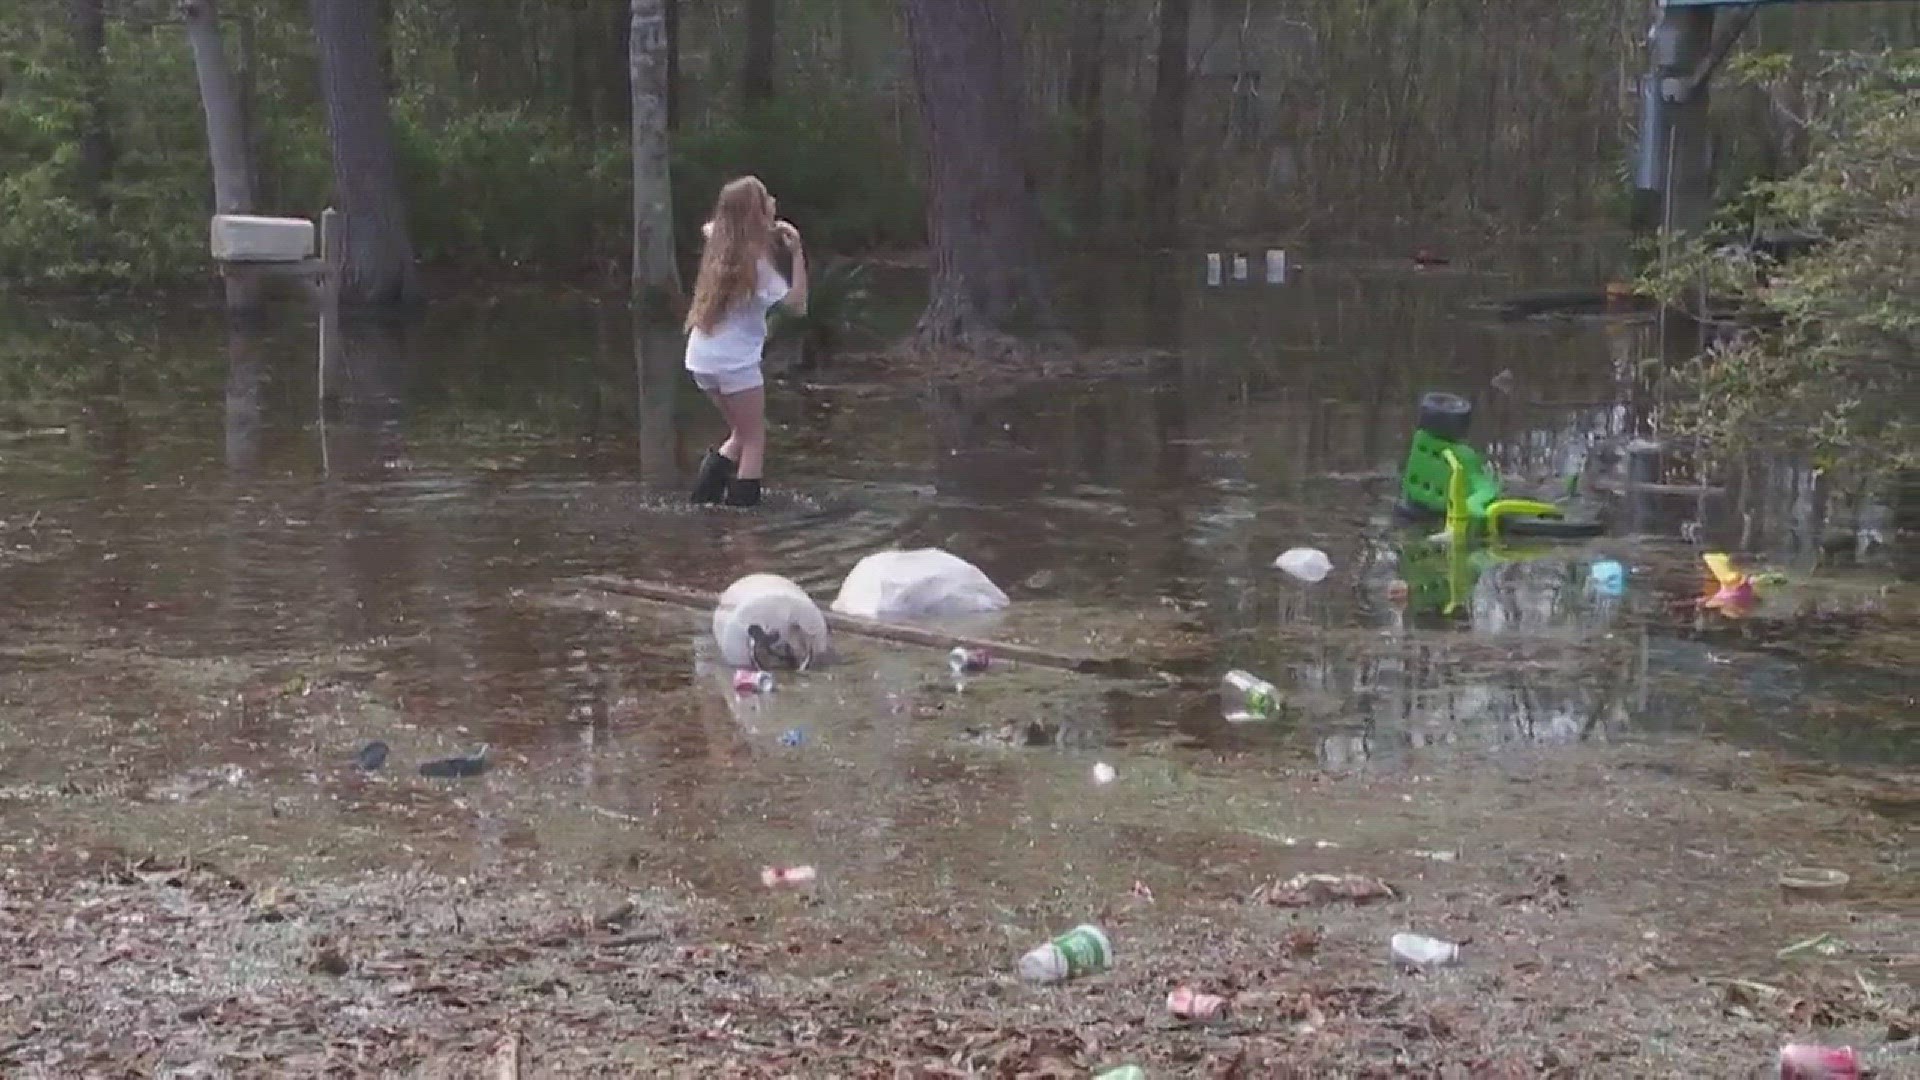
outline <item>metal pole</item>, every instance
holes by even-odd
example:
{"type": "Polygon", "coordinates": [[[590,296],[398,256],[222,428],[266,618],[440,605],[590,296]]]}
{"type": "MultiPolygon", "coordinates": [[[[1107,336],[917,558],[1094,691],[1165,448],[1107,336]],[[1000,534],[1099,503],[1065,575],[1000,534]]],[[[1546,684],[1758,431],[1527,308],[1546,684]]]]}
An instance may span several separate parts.
{"type": "Polygon", "coordinates": [[[336,346],[339,326],[338,213],[333,207],[326,207],[321,214],[319,244],[319,293],[318,348],[316,390],[316,406],[323,475],[330,473],[329,454],[325,411],[328,361],[332,349],[336,346]]]}
{"type": "Polygon", "coordinates": [[[1710,211],[1710,182],[1706,125],[1707,81],[1702,77],[1713,49],[1714,9],[1709,7],[1662,7],[1649,38],[1649,68],[1641,83],[1641,118],[1635,168],[1636,226],[1646,232],[1662,225],[1668,199],[1672,202],[1671,226],[1685,231],[1700,227],[1710,211]]]}

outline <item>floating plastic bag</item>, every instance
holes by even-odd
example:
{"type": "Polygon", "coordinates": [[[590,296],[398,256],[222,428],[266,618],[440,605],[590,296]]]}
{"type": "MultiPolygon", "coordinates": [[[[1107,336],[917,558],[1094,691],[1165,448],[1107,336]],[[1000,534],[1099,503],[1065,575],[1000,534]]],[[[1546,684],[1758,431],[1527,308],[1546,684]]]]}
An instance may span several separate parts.
{"type": "Polygon", "coordinates": [[[1009,602],[1007,595],[977,567],[943,550],[929,548],[910,551],[885,551],[864,557],[847,576],[831,608],[838,613],[877,619],[926,618],[978,614],[1002,610],[1009,602]]]}
{"type": "Polygon", "coordinates": [[[1326,578],[1333,568],[1331,560],[1323,551],[1314,548],[1300,547],[1288,550],[1277,558],[1274,565],[1295,578],[1310,583],[1316,583],[1326,578]]]}
{"type": "Polygon", "coordinates": [[[721,596],[713,616],[712,630],[727,665],[736,668],[804,668],[827,654],[831,642],[825,619],[817,604],[795,583],[779,575],[757,574],[738,579],[721,596]]]}

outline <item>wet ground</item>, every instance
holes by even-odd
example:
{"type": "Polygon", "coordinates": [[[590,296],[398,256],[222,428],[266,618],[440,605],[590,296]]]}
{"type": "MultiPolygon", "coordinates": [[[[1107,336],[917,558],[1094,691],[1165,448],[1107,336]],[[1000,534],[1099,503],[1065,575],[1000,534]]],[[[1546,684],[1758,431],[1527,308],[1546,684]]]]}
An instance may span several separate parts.
{"type": "MultiPolygon", "coordinates": [[[[1920,1073],[1912,1039],[1916,930],[1912,592],[1787,463],[1764,463],[1722,497],[1593,497],[1616,525],[1605,539],[1445,558],[1392,519],[1393,474],[1424,388],[1474,396],[1477,438],[1509,473],[1546,484],[1576,467],[1587,438],[1630,435],[1659,400],[1635,374],[1655,335],[1633,317],[1500,321],[1477,303],[1515,292],[1513,275],[1328,262],[1285,287],[1107,288],[1075,295],[1091,346],[1165,351],[1112,377],[935,378],[900,363],[824,363],[775,385],[771,503],[756,514],[685,509],[678,494],[714,423],[681,375],[672,338],[630,334],[622,311],[583,303],[442,308],[425,327],[352,334],[318,404],[310,327],[226,333],[199,311],[14,311],[0,350],[11,394],[0,414],[0,851],[0,931],[21,975],[0,988],[0,1059],[23,1074],[405,1072],[471,1076],[515,1032],[532,1074],[1077,1075],[1135,1060],[1157,1075],[1744,1075],[1795,1038],[1876,1047],[1885,1074],[1920,1073]],[[711,589],[764,569],[828,594],[859,556],[889,546],[943,546],[983,566],[1016,600],[992,635],[1078,654],[1135,658],[1164,675],[1130,682],[1008,667],[956,687],[939,653],[842,637],[842,662],[746,700],[728,693],[695,613],[579,589],[581,576],[610,573],[711,589]],[[1035,939],[1090,919],[1113,932],[1116,970],[1054,991],[1019,988],[1009,965],[1035,939]],[[1730,548],[1789,575],[1743,620],[1698,612],[1701,546],[1730,548]],[[1386,880],[1394,900],[1285,909],[1249,897],[1301,871],[1386,880]],[[1277,723],[1227,724],[1211,685],[1230,666],[1280,683],[1289,707],[1277,723]],[[1459,967],[1425,976],[1392,969],[1386,937],[1407,928],[1466,943],[1459,967]],[[1231,1018],[1207,1027],[1167,1019],[1161,999],[1180,982],[1236,997],[1231,1018]],[[1843,898],[1787,901],[1775,879],[1799,863],[1848,870],[1843,898]],[[1270,568],[1280,550],[1321,546],[1337,569],[1309,587],[1270,568]],[[465,781],[420,778],[416,766],[487,745],[492,768],[465,781]],[[812,890],[768,892],[763,865],[814,865],[812,890]],[[1623,596],[1593,587],[1591,564],[1611,558],[1629,568],[1623,596]],[[390,758],[370,773],[353,756],[377,738],[390,758]]],[[[1503,269],[1546,287],[1590,280],[1590,267],[1518,258],[1503,269]]]]}

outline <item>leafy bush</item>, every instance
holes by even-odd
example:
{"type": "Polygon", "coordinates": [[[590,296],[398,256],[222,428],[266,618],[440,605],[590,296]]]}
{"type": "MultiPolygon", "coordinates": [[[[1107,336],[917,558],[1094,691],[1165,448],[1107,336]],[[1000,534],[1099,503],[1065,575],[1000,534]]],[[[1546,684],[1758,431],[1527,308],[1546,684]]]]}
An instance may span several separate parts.
{"type": "Polygon", "coordinates": [[[683,249],[698,249],[700,224],[706,220],[720,187],[731,178],[748,173],[759,176],[779,199],[782,214],[804,230],[810,248],[847,251],[865,247],[917,244],[924,235],[924,196],[913,153],[887,136],[883,118],[869,108],[833,98],[811,99],[780,97],[745,118],[718,121],[705,128],[679,132],[673,147],[675,214],[683,249]]]}
{"type": "MultiPolygon", "coordinates": [[[[1684,244],[1645,279],[1650,292],[1682,307],[1703,295],[1733,297],[1758,318],[1693,361],[1683,375],[1692,392],[1674,415],[1677,426],[1724,453],[1756,447],[1802,452],[1846,480],[1869,483],[1920,464],[1920,432],[1911,407],[1920,384],[1920,51],[1867,55],[1851,54],[1824,67],[1815,81],[1821,106],[1808,120],[1812,148],[1807,163],[1790,177],[1753,184],[1742,207],[1761,231],[1808,234],[1818,241],[1808,253],[1783,262],[1699,240],[1684,244]]],[[[1760,64],[1750,68],[1768,77],[1783,77],[1778,65],[1760,64]]]]}

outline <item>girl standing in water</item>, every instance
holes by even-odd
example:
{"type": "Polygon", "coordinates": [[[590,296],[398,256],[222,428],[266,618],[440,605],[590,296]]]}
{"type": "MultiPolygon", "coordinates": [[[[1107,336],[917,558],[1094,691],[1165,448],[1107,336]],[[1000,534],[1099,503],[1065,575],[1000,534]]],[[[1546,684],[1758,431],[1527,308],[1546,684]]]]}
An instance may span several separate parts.
{"type": "Polygon", "coordinates": [[[731,430],[728,439],[703,457],[691,498],[696,503],[753,506],[759,503],[765,444],[763,355],[769,309],[778,302],[796,314],[805,314],[808,289],[807,267],[799,233],[792,224],[775,218],[776,202],[759,179],[747,175],[723,186],[710,221],[702,228],[707,238],[685,327],[689,334],[684,363],[694,380],[718,408],[731,430]],[[791,254],[793,281],[790,288],[770,260],[776,243],[791,254]]]}

